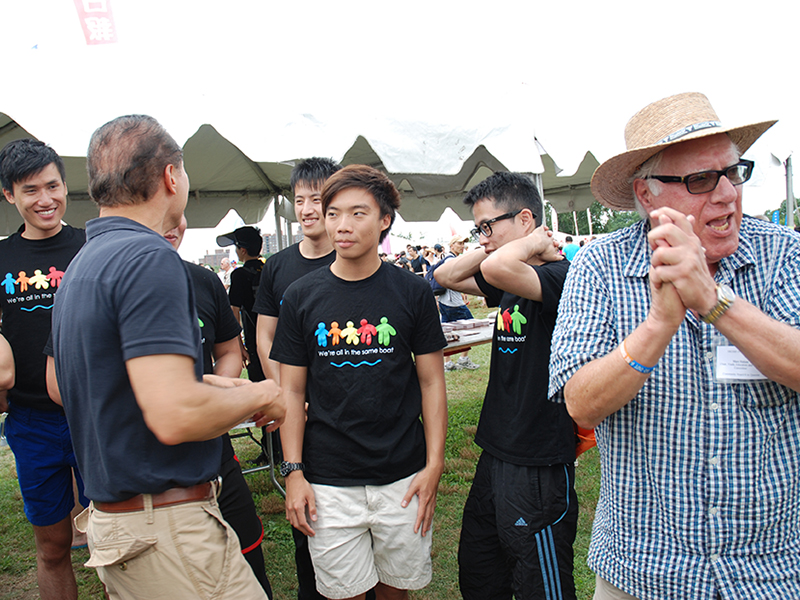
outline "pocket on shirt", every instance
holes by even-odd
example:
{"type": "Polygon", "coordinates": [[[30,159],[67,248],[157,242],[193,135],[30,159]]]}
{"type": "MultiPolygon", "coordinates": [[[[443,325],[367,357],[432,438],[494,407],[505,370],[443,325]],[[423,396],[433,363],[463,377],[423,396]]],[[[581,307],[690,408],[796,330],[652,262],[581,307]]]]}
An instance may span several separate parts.
{"type": "Polygon", "coordinates": [[[783,406],[797,399],[797,393],[781,385],[771,381],[760,381],[748,383],[732,384],[739,405],[745,408],[771,408],[783,406]]]}

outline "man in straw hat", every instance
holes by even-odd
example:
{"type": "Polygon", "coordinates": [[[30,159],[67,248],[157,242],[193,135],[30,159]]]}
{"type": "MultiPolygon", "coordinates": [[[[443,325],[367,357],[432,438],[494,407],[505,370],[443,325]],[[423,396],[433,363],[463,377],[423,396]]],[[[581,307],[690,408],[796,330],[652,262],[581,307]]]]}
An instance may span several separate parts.
{"type": "Polygon", "coordinates": [[[601,487],[588,563],[598,576],[595,598],[800,598],[800,495],[797,488],[800,442],[800,237],[790,230],[742,215],[742,186],[751,176],[753,163],[740,157],[775,121],[737,127],[724,127],[705,96],[690,92],[658,101],[636,114],[626,126],[627,151],[601,164],[592,180],[592,193],[608,207],[626,210],[638,206],[649,218],[587,246],[577,257],[567,277],[554,336],[550,371],[550,398],[564,403],[579,426],[595,427],[602,468],[601,487]]]}

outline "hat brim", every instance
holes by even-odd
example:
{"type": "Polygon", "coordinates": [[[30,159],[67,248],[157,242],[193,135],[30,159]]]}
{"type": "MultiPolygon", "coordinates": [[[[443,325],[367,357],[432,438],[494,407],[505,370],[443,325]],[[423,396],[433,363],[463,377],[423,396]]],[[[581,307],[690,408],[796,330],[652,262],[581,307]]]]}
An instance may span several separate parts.
{"type": "Polygon", "coordinates": [[[622,153],[609,159],[597,168],[591,180],[591,191],[595,198],[606,207],[616,210],[629,211],[635,210],[635,203],[630,179],[639,167],[651,157],[668,147],[693,139],[726,133],[743,153],[766,131],[778,121],[772,120],[749,125],[726,128],[712,128],[700,130],[671,142],[643,147],[622,153]]]}
{"type": "Polygon", "coordinates": [[[231,246],[236,244],[235,236],[235,232],[231,232],[229,233],[217,236],[216,241],[217,245],[221,247],[231,246]]]}

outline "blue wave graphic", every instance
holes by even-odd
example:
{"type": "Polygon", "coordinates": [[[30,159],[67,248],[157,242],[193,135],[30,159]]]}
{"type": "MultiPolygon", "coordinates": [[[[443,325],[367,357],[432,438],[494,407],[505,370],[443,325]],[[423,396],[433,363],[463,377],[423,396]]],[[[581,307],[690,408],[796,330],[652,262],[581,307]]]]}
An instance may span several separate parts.
{"type": "Polygon", "coordinates": [[[518,349],[519,348],[515,348],[511,349],[507,348],[499,347],[498,350],[504,353],[511,354],[515,353],[518,349]]]}
{"type": "Polygon", "coordinates": [[[340,368],[346,365],[349,365],[353,367],[358,367],[363,365],[374,366],[381,362],[381,359],[379,359],[371,363],[367,361],[363,361],[357,364],[353,364],[352,362],[348,361],[338,364],[331,362],[330,364],[335,367],[340,368]]]}
{"type": "Polygon", "coordinates": [[[36,305],[36,306],[29,308],[21,307],[21,310],[30,312],[38,308],[45,309],[51,309],[53,305],[48,306],[40,305],[36,305]]]}

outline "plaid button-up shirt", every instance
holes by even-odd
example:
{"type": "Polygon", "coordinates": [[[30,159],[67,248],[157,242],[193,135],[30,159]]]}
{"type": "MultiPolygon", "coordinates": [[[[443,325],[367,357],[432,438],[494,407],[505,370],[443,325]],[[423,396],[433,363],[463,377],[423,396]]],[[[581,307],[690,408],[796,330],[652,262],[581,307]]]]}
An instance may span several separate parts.
{"type": "MultiPolygon", "coordinates": [[[[730,598],[800,598],[800,394],[774,382],[716,383],[714,377],[714,344],[722,335],[689,313],[642,389],[630,403],[604,420],[595,430],[601,458],[602,477],[588,564],[601,577],[642,600],[730,598]]],[[[651,254],[646,237],[649,226],[644,221],[590,244],[579,253],[568,273],[552,343],[549,393],[553,401],[563,401],[563,386],[581,366],[612,351],[646,318],[650,305],[648,274],[651,254]]],[[[744,216],[737,252],[721,261],[715,279],[775,319],[800,329],[800,234],[744,216]]]]}

